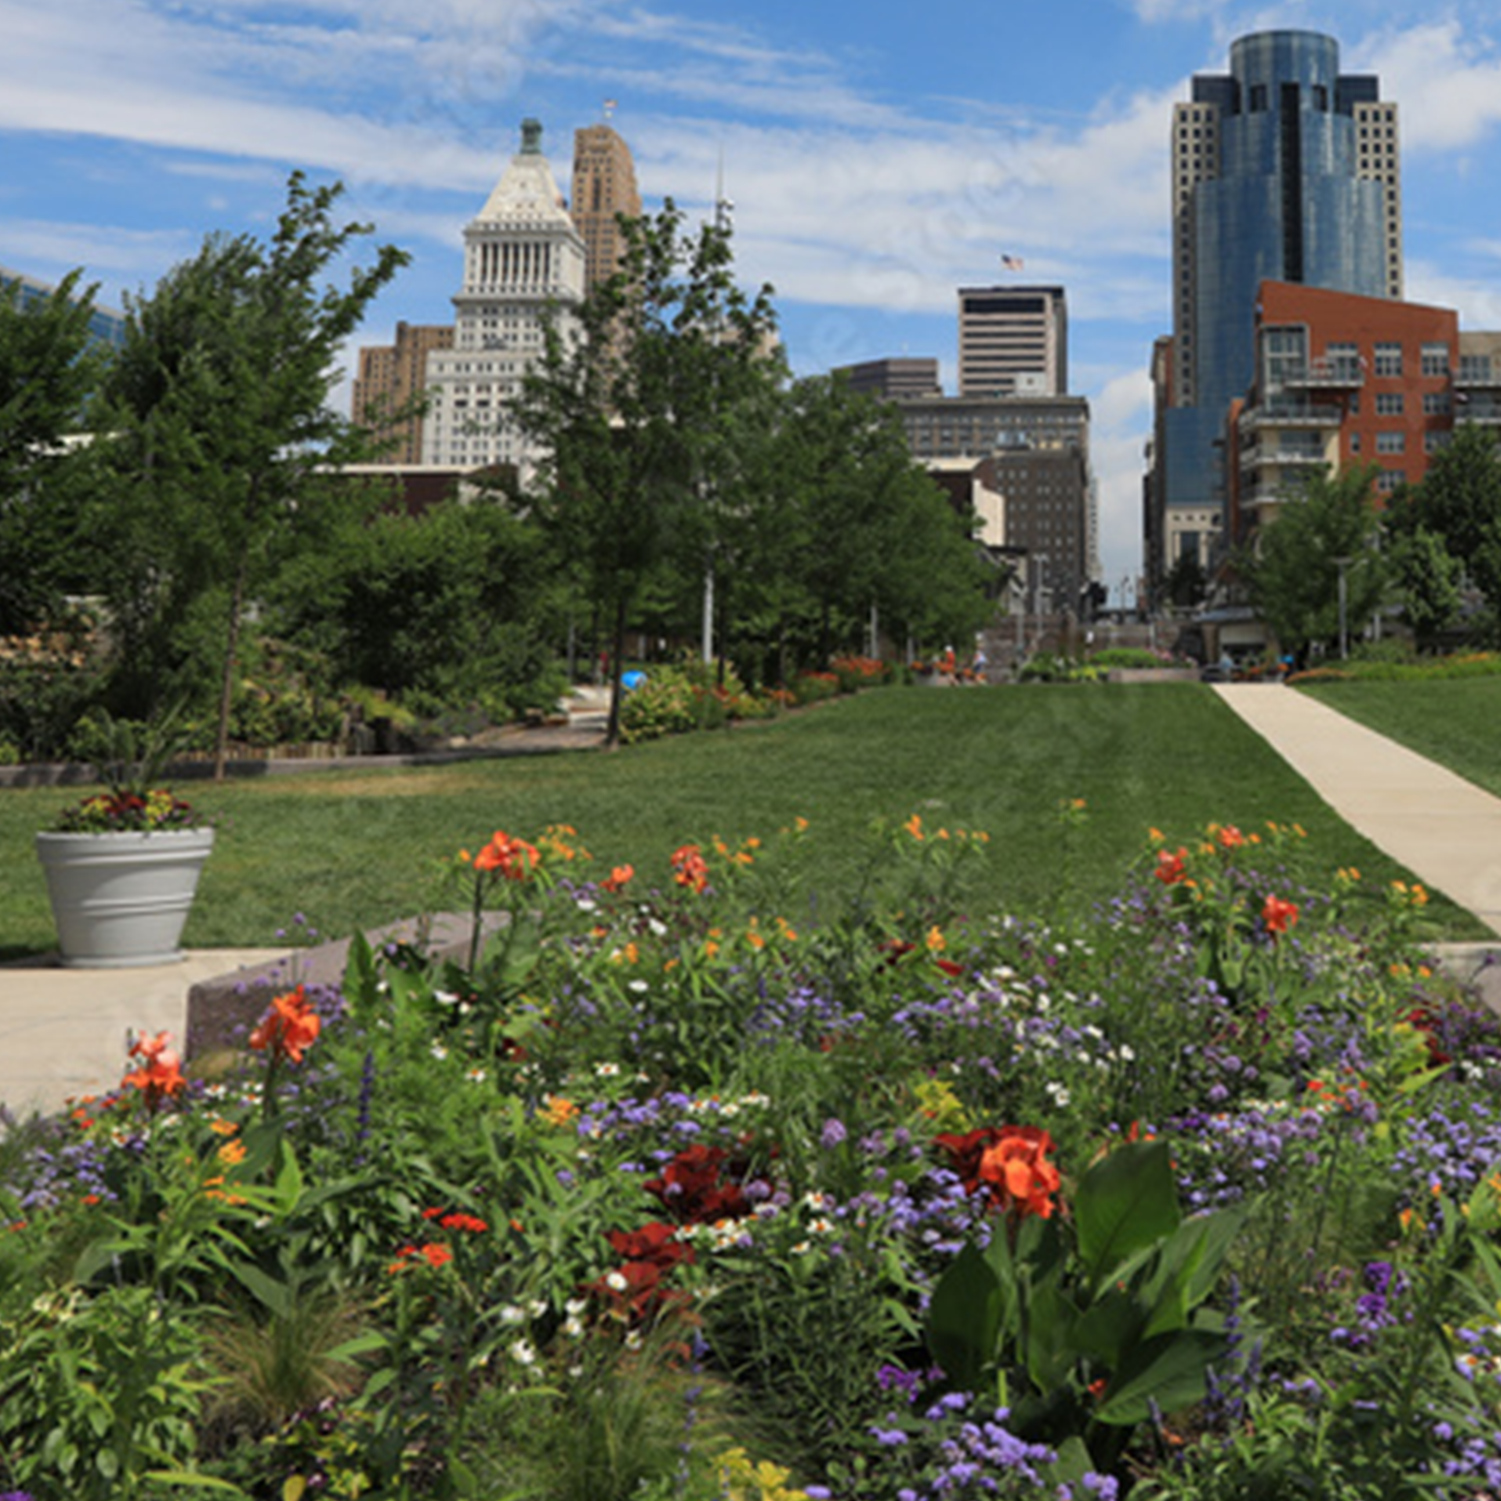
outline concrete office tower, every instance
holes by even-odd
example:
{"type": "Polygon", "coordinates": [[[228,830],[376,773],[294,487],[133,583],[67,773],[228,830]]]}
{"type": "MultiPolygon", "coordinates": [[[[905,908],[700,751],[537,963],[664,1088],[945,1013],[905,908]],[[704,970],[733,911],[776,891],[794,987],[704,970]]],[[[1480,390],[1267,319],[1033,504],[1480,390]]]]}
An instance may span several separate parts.
{"type": "Polygon", "coordinates": [[[384,443],[379,462],[389,465],[416,465],[422,457],[423,419],[415,415],[392,421],[385,414],[400,412],[427,386],[427,360],[432,352],[452,348],[454,329],[447,325],[413,325],[397,322],[394,345],[362,347],[358,353],[358,372],[353,384],[352,411],[356,422],[368,422],[384,443]]]}
{"type": "Polygon", "coordinates": [[[1051,396],[1067,393],[1067,321],[1064,289],[1057,286],[999,286],[959,289],[959,350],[958,395],[981,397],[1004,395],[1051,396]]]}
{"type": "Polygon", "coordinates": [[[568,330],[568,309],[584,295],[585,244],[567,211],[541,146],[542,125],[530,119],[521,126],[521,146],[477,217],[465,228],[465,270],[461,291],[453,298],[456,314],[453,349],[428,354],[427,382],[431,403],[423,434],[423,464],[473,468],[509,463],[524,472],[532,459],[506,413],[523,375],[542,352],[544,317],[554,308],[568,330]]]}
{"type": "MultiPolygon", "coordinates": [[[[1173,262],[1173,410],[1167,415],[1164,491],[1170,533],[1175,510],[1211,508],[1223,519],[1224,485],[1220,448],[1228,404],[1248,387],[1254,374],[1255,301],[1260,282],[1271,280],[1379,297],[1399,298],[1403,287],[1396,106],[1380,100],[1377,78],[1340,74],[1338,44],[1330,37],[1305,31],[1272,31],[1242,37],[1231,46],[1229,75],[1196,75],[1190,101],[1175,106],[1172,146],[1173,262]]],[[[1170,537],[1163,551],[1169,567],[1177,555],[1170,537]]]]}
{"type": "Polygon", "coordinates": [[[586,248],[586,290],[606,280],[617,269],[625,246],[616,216],[641,217],[642,205],[632,155],[626,143],[610,125],[603,123],[575,130],[571,206],[572,217],[586,248]]]}

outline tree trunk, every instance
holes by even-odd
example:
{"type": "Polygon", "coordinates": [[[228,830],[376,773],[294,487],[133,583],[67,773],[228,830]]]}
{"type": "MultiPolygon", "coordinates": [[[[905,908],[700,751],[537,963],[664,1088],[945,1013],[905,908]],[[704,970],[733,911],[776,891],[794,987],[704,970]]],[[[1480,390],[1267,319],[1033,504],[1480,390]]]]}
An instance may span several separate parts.
{"type": "Polygon", "coordinates": [[[610,667],[612,676],[605,744],[610,749],[617,747],[620,739],[620,717],[623,692],[622,683],[626,620],[626,601],[623,594],[616,600],[616,606],[610,667]]]}
{"type": "Polygon", "coordinates": [[[219,709],[215,740],[214,781],[221,784],[225,777],[234,674],[240,631],[247,567],[243,553],[236,569],[231,598],[226,646],[223,666],[219,709]]]}

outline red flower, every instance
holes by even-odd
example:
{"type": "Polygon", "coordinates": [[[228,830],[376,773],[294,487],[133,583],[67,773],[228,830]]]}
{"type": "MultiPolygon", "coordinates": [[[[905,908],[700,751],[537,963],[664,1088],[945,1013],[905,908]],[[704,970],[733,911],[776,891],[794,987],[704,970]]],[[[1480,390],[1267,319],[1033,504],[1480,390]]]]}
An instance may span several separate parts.
{"type": "Polygon", "coordinates": [[[751,1207],[737,1184],[720,1182],[721,1170],[727,1154],[723,1148],[696,1144],[678,1153],[665,1167],[661,1177],[646,1182],[643,1187],[658,1199],[678,1222],[710,1224],[726,1218],[738,1218],[750,1213],[751,1207]]]}
{"type": "Polygon", "coordinates": [[[1226,850],[1236,848],[1245,844],[1246,840],[1244,835],[1236,826],[1219,826],[1217,833],[1218,841],[1221,847],[1226,850]]]}
{"type": "Polygon", "coordinates": [[[1176,884],[1186,879],[1186,867],[1187,849],[1181,846],[1175,853],[1164,849],[1158,851],[1156,867],[1154,873],[1157,879],[1166,885],[1176,884]]]}
{"type": "Polygon", "coordinates": [[[294,990],[274,998],[270,1009],[249,1038],[250,1048],[260,1051],[270,1050],[275,1057],[288,1059],[299,1064],[305,1050],[317,1037],[321,1028],[321,1020],[311,1008],[303,986],[299,986],[294,990]]]}
{"type": "Polygon", "coordinates": [[[473,858],[474,869],[481,871],[498,871],[506,880],[525,881],[535,870],[540,862],[540,856],[536,847],[525,841],[508,835],[502,831],[496,831],[489,843],[473,858]]]}
{"type": "Polygon", "coordinates": [[[1262,913],[1263,920],[1269,934],[1276,936],[1285,932],[1299,920],[1299,909],[1296,904],[1281,899],[1270,893],[1266,898],[1262,913]]]}

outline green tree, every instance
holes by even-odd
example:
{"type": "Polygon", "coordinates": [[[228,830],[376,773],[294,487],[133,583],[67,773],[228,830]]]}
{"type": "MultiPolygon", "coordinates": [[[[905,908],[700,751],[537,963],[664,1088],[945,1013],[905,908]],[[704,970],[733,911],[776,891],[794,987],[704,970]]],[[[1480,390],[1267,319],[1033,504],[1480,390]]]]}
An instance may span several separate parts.
{"type": "Polygon", "coordinates": [[[608,624],[614,680],[606,739],[613,745],[619,736],[620,665],[631,610],[654,571],[690,553],[698,576],[709,563],[714,529],[712,489],[731,434],[730,411],[741,398],[779,376],[780,366],[765,353],[775,323],[768,287],[751,298],[735,284],[730,229],[723,223],[702,224],[696,235],[684,232],[684,214],[668,199],[659,215],[621,220],[627,249],[621,271],[592,289],[570,318],[560,312],[547,327],[543,356],[526,377],[513,416],[542,454],[537,473],[525,486],[523,505],[559,555],[568,559],[608,624]]]}
{"type": "Polygon", "coordinates": [[[552,668],[544,628],[557,609],[549,594],[550,569],[539,560],[540,538],[495,498],[447,501],[417,516],[398,512],[348,519],[327,547],[303,550],[282,572],[268,592],[269,622],[290,640],[315,650],[341,685],[358,684],[378,689],[423,711],[481,705],[498,716],[540,701],[539,687],[552,668]]]}
{"type": "Polygon", "coordinates": [[[149,298],[129,304],[125,343],[112,369],[101,421],[115,487],[100,521],[115,544],[110,593],[128,667],[135,667],[138,698],[149,699],[189,652],[184,623],[214,637],[218,669],[216,775],[222,778],[240,634],[247,606],[289,544],[320,523],[321,504],[349,493],[328,483],[326,470],[370,454],[370,436],[329,407],[340,351],[375,296],[409,259],[403,251],[382,245],[370,266],[353,268],[346,288],[326,283],[327,275],[371,226],[335,223],[333,213],[342,185],[309,187],[299,172],[290,178],[286,205],[268,244],[249,236],[209,236],[198,256],[169,272],[149,298]],[[142,667],[155,681],[141,684],[142,667]]]}
{"type": "Polygon", "coordinates": [[[971,539],[974,516],[960,516],[913,460],[899,416],[892,407],[855,392],[839,377],[816,377],[797,382],[786,396],[782,420],[768,452],[769,483],[760,528],[763,549],[754,574],[765,581],[780,644],[799,639],[820,661],[863,640],[873,612],[885,633],[933,643],[966,638],[990,612],[984,593],[988,571],[971,539]]]}
{"type": "Polygon", "coordinates": [[[81,271],[74,271],[48,296],[23,300],[19,282],[0,283],[0,559],[0,634],[19,633],[55,618],[62,593],[82,587],[92,546],[80,513],[90,453],[64,440],[83,429],[86,402],[96,389],[104,358],[88,337],[95,287],[80,290],[81,271]]]}
{"type": "Polygon", "coordinates": [[[1442,632],[1457,619],[1462,601],[1463,566],[1449,552],[1439,534],[1420,524],[1394,533],[1387,549],[1396,596],[1420,650],[1434,650],[1442,632]]]}
{"type": "Polygon", "coordinates": [[[1345,620],[1347,628],[1368,618],[1381,604],[1386,586],[1384,561],[1375,546],[1380,521],[1371,499],[1372,470],[1354,467],[1334,476],[1323,470],[1286,494],[1273,521],[1257,534],[1244,566],[1253,604],[1283,650],[1303,660],[1312,644],[1330,647],[1338,643],[1340,627],[1340,574],[1345,576],[1345,620]]]}
{"type": "Polygon", "coordinates": [[[1492,640],[1501,640],[1501,459],[1493,433],[1476,423],[1462,423],[1455,430],[1452,442],[1432,459],[1422,482],[1411,490],[1409,511],[1404,520],[1408,528],[1420,527],[1438,536],[1450,558],[1459,560],[1465,573],[1484,598],[1488,615],[1487,630],[1492,640]]]}

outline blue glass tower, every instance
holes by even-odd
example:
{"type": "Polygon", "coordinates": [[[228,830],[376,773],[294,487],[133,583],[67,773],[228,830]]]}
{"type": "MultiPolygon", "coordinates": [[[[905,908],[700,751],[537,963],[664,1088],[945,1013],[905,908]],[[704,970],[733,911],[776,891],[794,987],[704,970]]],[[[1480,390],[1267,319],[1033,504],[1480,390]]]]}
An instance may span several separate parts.
{"type": "Polygon", "coordinates": [[[1338,44],[1331,37],[1304,31],[1272,31],[1242,37],[1231,46],[1229,75],[1196,75],[1190,102],[1175,107],[1173,146],[1174,258],[1174,341],[1170,406],[1165,421],[1162,490],[1166,511],[1166,565],[1176,560],[1172,531],[1193,532],[1198,547],[1206,519],[1224,507],[1218,439],[1223,435],[1226,409],[1252,382],[1255,299],[1261,280],[1279,280],[1373,296],[1400,297],[1402,278],[1395,105],[1380,101],[1378,79],[1340,74],[1338,44]],[[1180,524],[1191,513],[1197,526],[1180,524]]]}

